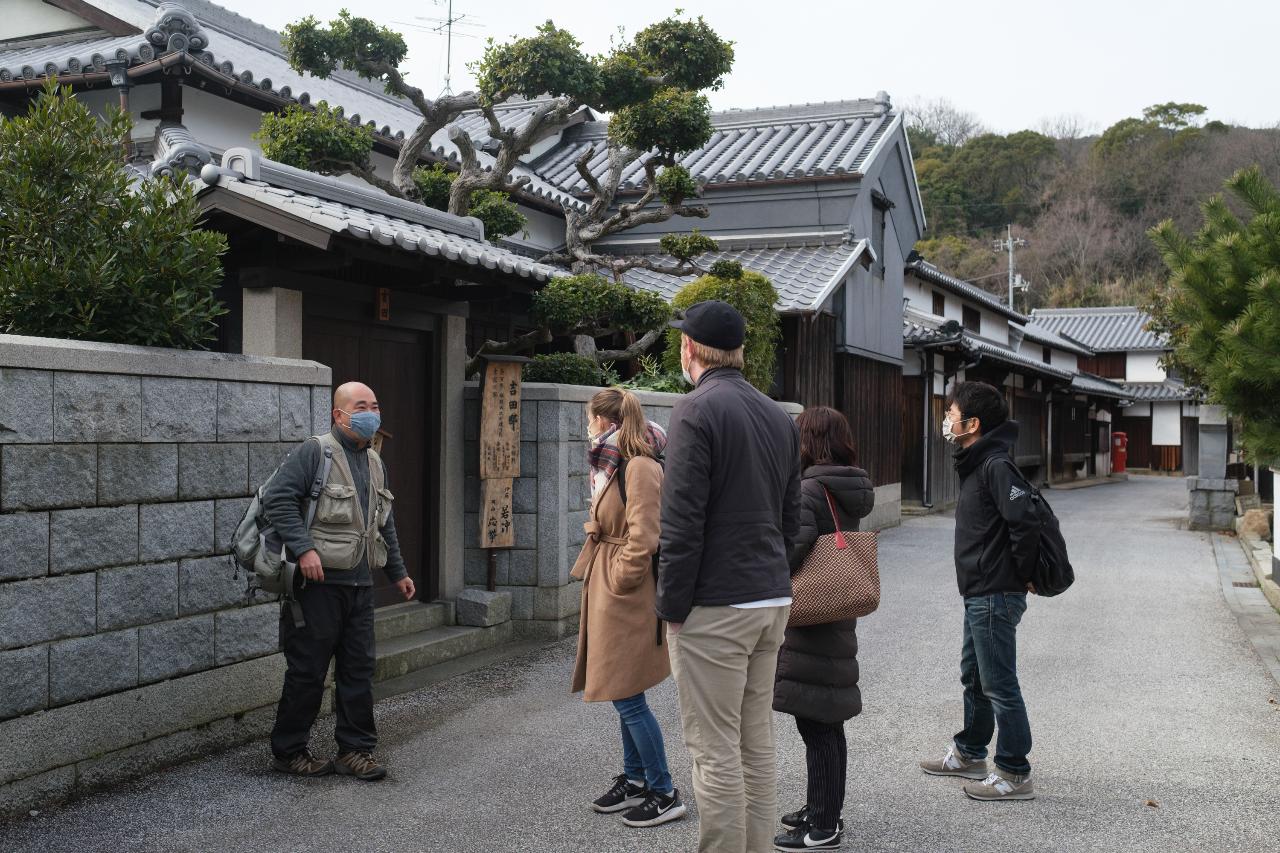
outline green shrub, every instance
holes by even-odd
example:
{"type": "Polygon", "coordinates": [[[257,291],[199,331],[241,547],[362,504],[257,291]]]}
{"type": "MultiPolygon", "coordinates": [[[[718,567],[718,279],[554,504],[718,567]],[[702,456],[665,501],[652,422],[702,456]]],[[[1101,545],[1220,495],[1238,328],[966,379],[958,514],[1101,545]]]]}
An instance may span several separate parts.
{"type": "Polygon", "coordinates": [[[201,215],[191,184],[153,178],[131,186],[131,175],[121,166],[121,140],[129,135],[129,117],[111,109],[105,122],[97,120],[70,92],[50,81],[25,115],[0,120],[0,332],[176,348],[203,348],[216,336],[216,318],[226,312],[214,294],[223,276],[219,256],[227,249],[224,235],[196,227],[201,215]]]}
{"type": "Polygon", "coordinates": [[[665,370],[660,360],[650,356],[642,356],[636,361],[641,371],[621,386],[632,390],[682,394],[691,389],[679,371],[671,372],[665,370]]]}
{"type": "Polygon", "coordinates": [[[603,386],[609,384],[616,378],[611,370],[596,363],[592,358],[574,353],[555,353],[534,356],[533,361],[524,367],[523,378],[524,382],[590,386],[603,386]]]}
{"type": "MultiPolygon", "coordinates": [[[[699,302],[710,300],[721,300],[736,307],[746,320],[746,337],[744,346],[745,376],[756,387],[766,394],[773,384],[777,348],[781,337],[781,321],[775,309],[777,293],[768,278],[757,272],[745,270],[738,279],[723,278],[713,275],[705,275],[682,288],[673,300],[673,307],[680,312],[699,302]]],[[[671,329],[663,362],[668,372],[680,373],[681,332],[671,329]]]]}
{"type": "MultiPolygon", "coordinates": [[[[504,192],[482,189],[471,192],[467,215],[480,219],[484,226],[486,239],[496,244],[500,238],[525,230],[528,221],[516,205],[504,192]]],[[[443,211],[448,211],[450,188],[457,175],[449,171],[440,162],[428,167],[420,167],[414,170],[413,178],[418,194],[418,200],[426,206],[443,211]]]]}

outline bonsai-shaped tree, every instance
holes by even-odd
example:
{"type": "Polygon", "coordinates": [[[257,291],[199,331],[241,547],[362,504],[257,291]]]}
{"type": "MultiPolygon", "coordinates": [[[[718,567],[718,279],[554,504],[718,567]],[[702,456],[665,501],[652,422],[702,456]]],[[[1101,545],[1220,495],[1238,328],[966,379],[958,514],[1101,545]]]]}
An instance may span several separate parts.
{"type": "Polygon", "coordinates": [[[51,78],[25,115],[0,119],[0,332],[176,348],[203,348],[216,334],[216,318],[226,312],[214,293],[223,276],[219,256],[227,249],[224,235],[196,227],[201,214],[190,184],[159,178],[142,180],[121,166],[122,141],[129,137],[130,117],[109,106],[103,122],[51,78]]]}
{"type": "MultiPolygon", "coordinates": [[[[708,300],[721,300],[735,307],[747,321],[744,347],[744,376],[758,389],[767,394],[773,384],[777,349],[781,336],[781,323],[775,307],[779,295],[768,278],[757,272],[743,269],[739,262],[719,261],[712,265],[709,273],[686,285],[674,298],[673,305],[677,311],[682,311],[697,303],[708,300]]],[[[664,365],[668,372],[679,374],[681,370],[680,358],[681,334],[677,329],[669,329],[664,365]]]]}
{"type": "Polygon", "coordinates": [[[1241,440],[1248,455],[1260,464],[1275,464],[1280,458],[1280,194],[1256,166],[1239,171],[1226,182],[1227,188],[1246,209],[1249,217],[1242,221],[1231,212],[1223,196],[1215,196],[1204,204],[1204,226],[1192,239],[1181,234],[1169,220],[1150,231],[1171,272],[1167,285],[1151,307],[1154,329],[1169,334],[1175,347],[1170,363],[1191,383],[1207,390],[1210,401],[1220,404],[1242,419],[1241,440]]]}
{"type": "Polygon", "coordinates": [[[572,34],[548,21],[531,36],[500,43],[491,40],[475,68],[479,91],[429,98],[399,71],[408,49],[401,34],[344,11],[325,28],[310,16],[286,28],[284,46],[292,68],[325,78],[339,67],[382,84],[388,93],[408,100],[423,118],[401,146],[390,182],[374,176],[368,157],[372,133],[353,134],[321,110],[294,109],[264,129],[264,149],[272,158],[287,150],[290,163],[332,173],[356,173],[391,193],[407,198],[423,198],[421,161],[433,136],[446,127],[459,155],[458,171],[448,187],[447,211],[468,216],[482,192],[512,192],[528,180],[511,176],[534,145],[567,127],[584,107],[610,113],[608,165],[603,175],[591,173],[592,149],[576,162],[592,196],[586,211],[566,210],[566,251],[546,260],[570,263],[578,273],[601,268],[618,277],[629,268],[644,267],[680,274],[695,272],[696,244],[682,245],[673,262],[661,262],[650,256],[618,258],[594,251],[596,241],[638,225],[665,221],[675,216],[706,217],[707,209],[685,201],[702,190],[674,158],[703,144],[712,131],[704,89],[718,89],[733,63],[733,45],[719,37],[704,21],[673,16],[641,30],[633,40],[617,43],[606,56],[588,56],[572,34]],[[487,121],[491,164],[483,164],[470,135],[454,122],[465,112],[479,110],[487,121]],[[643,156],[646,179],[639,199],[615,206],[623,170],[643,156]],[[519,127],[504,127],[499,106],[513,98],[538,99],[519,127]]]}

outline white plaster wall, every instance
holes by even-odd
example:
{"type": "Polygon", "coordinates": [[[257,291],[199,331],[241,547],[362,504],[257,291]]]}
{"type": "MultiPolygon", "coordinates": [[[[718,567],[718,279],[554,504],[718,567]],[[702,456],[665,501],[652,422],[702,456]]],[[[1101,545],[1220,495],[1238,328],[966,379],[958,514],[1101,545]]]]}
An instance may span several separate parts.
{"type": "Polygon", "coordinates": [[[1125,382],[1163,382],[1166,377],[1166,373],[1159,363],[1161,353],[1136,353],[1132,352],[1127,354],[1125,382]]]}
{"type": "Polygon", "coordinates": [[[1008,346],[1009,338],[1009,323],[1007,318],[982,309],[980,325],[980,334],[984,337],[1008,346]]]}
{"type": "Polygon", "coordinates": [[[1151,417],[1150,403],[1139,403],[1123,408],[1123,415],[1126,417],[1151,417]]]}
{"type": "Polygon", "coordinates": [[[5,0],[1,4],[4,14],[0,18],[0,40],[15,39],[60,32],[88,27],[89,23],[78,16],[38,0],[5,0]]]}
{"type": "Polygon", "coordinates": [[[1053,366],[1060,367],[1074,371],[1078,370],[1078,356],[1072,353],[1066,352],[1055,348],[1051,348],[1051,363],[1053,366]]]}
{"type": "Polygon", "coordinates": [[[932,315],[932,297],[933,289],[924,285],[914,276],[906,276],[904,280],[904,295],[908,301],[908,305],[919,312],[928,315],[932,315]]]}
{"type": "Polygon", "coordinates": [[[260,152],[260,146],[251,136],[259,130],[263,113],[258,110],[209,93],[194,86],[185,86],[183,91],[184,123],[195,138],[220,154],[228,149],[236,147],[246,147],[260,152]]]}
{"type": "Polygon", "coordinates": [[[1160,402],[1153,403],[1152,444],[1164,446],[1181,446],[1181,408],[1179,402],[1160,402]]]}

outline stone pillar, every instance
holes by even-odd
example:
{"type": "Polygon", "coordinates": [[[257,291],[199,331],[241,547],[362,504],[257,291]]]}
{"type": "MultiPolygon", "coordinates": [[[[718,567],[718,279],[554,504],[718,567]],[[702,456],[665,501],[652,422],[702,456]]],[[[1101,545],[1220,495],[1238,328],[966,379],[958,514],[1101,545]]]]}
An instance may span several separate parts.
{"type": "Polygon", "coordinates": [[[259,288],[247,288],[243,290],[242,350],[245,355],[269,356],[300,359],[302,354],[303,295],[300,291],[271,287],[259,288]]]}
{"type": "MultiPolygon", "coordinates": [[[[1280,528],[1277,524],[1276,519],[1280,514],[1273,511],[1273,523],[1272,540],[1273,544],[1272,565],[1272,571],[1271,576],[1273,581],[1280,584],[1280,536],[1276,535],[1280,528]]],[[[1271,467],[1271,471],[1273,475],[1273,503],[1274,501],[1274,484],[1280,482],[1280,468],[1271,467]]]]}
{"type": "Polygon", "coordinates": [[[1201,405],[1198,423],[1199,438],[1198,445],[1198,475],[1203,478],[1222,479],[1226,477],[1226,468],[1229,449],[1227,445],[1227,418],[1225,409],[1219,405],[1201,405]]]}
{"type": "Polygon", "coordinates": [[[454,600],[465,588],[464,565],[464,502],[458,499],[458,487],[464,480],[464,388],[466,356],[466,318],[458,316],[442,316],[440,320],[440,405],[438,415],[438,450],[440,462],[436,501],[440,514],[435,556],[439,567],[439,598],[454,600]]]}

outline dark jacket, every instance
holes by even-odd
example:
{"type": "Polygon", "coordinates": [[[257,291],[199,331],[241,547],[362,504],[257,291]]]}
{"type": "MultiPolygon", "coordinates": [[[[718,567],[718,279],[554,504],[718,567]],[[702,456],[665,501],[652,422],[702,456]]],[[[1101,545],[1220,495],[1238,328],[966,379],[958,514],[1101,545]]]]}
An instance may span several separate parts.
{"type": "MultiPolygon", "coordinates": [[[[323,452],[318,442],[308,439],[290,453],[263,496],[263,510],[292,555],[296,557],[315,547],[305,521],[306,506],[311,486],[323,459],[323,452]]],[[[368,514],[369,462],[367,448],[360,447],[335,426],[332,431],[344,448],[363,513],[368,514]]],[[[381,531],[388,547],[388,562],[383,571],[392,582],[402,579],[407,573],[400,551],[392,512],[381,531]]],[[[324,582],[339,585],[372,586],[372,577],[366,554],[353,570],[338,572],[326,572],[324,582]]]]}
{"type": "Polygon", "coordinates": [[[667,622],[684,622],[693,606],[719,606],[791,596],[788,552],[799,531],[799,435],[793,420],[773,401],[753,387],[738,369],[722,368],[705,372],[695,389],[676,403],[670,420],[662,496],[659,578],[656,611],[667,622]]]}
{"type": "MultiPolygon", "coordinates": [[[[860,713],[862,706],[858,678],[856,619],[832,623],[787,629],[784,643],[779,652],[773,707],[777,711],[828,724],[840,723],[860,713]]],[[[856,467],[821,465],[805,469],[802,485],[801,533],[791,550],[790,560],[793,573],[799,569],[819,536],[835,533],[835,525],[822,487],[830,491],[843,531],[857,531],[862,518],[870,513],[874,502],[874,488],[866,472],[856,467]]]]}
{"type": "Polygon", "coordinates": [[[959,591],[965,597],[1003,592],[1024,592],[1038,558],[1041,525],[1027,490],[1026,482],[1017,471],[1010,452],[1018,437],[1018,423],[1008,420],[967,448],[957,450],[953,457],[960,480],[960,493],[955,515],[956,521],[954,553],[959,591]]]}

